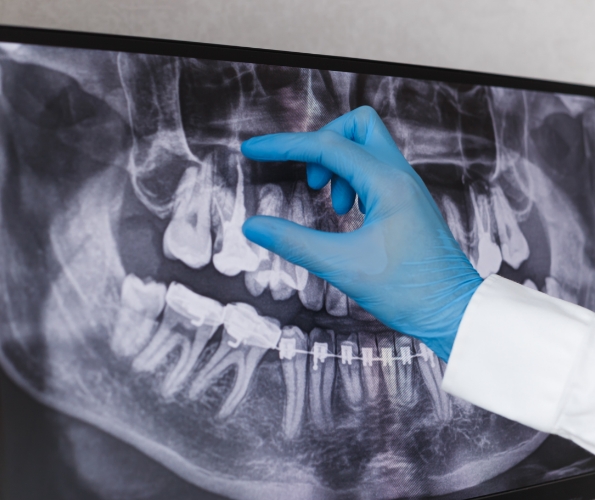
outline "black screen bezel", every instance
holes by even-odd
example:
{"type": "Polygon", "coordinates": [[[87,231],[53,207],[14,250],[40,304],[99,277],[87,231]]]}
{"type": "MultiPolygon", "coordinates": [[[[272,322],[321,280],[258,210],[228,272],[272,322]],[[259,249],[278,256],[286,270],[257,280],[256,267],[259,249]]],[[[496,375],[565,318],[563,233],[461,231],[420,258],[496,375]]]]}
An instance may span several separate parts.
{"type": "MultiPolygon", "coordinates": [[[[238,47],[201,43],[148,38],[9,26],[0,26],[0,42],[9,42],[107,51],[139,53],[284,66],[398,77],[461,84],[511,88],[525,90],[586,96],[595,98],[595,87],[552,81],[459,70],[332,56],[325,56],[264,49],[238,47]]],[[[555,498],[561,500],[585,500],[595,497],[595,472],[573,477],[486,496],[473,497],[477,499],[517,500],[538,500],[544,498],[555,498]]]]}

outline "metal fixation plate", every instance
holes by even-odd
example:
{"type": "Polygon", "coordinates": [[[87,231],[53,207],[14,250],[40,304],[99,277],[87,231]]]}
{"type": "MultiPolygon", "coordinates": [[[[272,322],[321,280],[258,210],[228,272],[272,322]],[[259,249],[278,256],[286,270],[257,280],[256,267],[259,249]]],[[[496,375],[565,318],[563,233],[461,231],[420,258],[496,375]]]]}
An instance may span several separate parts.
{"type": "Polygon", "coordinates": [[[296,338],[281,338],[279,345],[279,355],[280,359],[286,359],[290,360],[294,358],[296,354],[296,338]]]}
{"type": "Polygon", "coordinates": [[[365,347],[361,349],[363,362],[363,366],[372,366],[374,357],[373,354],[373,349],[369,347],[365,347]]]}
{"type": "Polygon", "coordinates": [[[324,363],[324,362],[328,356],[328,347],[327,343],[323,343],[315,342],[313,346],[313,363],[312,367],[314,371],[318,369],[318,363],[324,363]]]}
{"type": "Polygon", "coordinates": [[[347,364],[351,365],[353,360],[353,344],[350,342],[343,342],[341,345],[341,360],[342,364],[347,364]]]}

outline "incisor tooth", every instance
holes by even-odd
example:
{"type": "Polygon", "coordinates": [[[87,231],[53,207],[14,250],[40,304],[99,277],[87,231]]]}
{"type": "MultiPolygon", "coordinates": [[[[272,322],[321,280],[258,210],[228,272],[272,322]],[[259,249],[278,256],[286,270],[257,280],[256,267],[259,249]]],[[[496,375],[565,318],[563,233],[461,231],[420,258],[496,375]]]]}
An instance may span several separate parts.
{"type": "Polygon", "coordinates": [[[188,167],[183,175],[176,192],[173,211],[173,216],[165,232],[163,240],[163,248],[165,256],[171,259],[177,259],[183,262],[191,268],[198,269],[208,264],[211,259],[212,250],[210,209],[212,188],[211,171],[208,165],[203,165],[200,169],[196,167],[188,167]]]}
{"type": "Polygon", "coordinates": [[[397,369],[398,394],[397,403],[403,406],[412,407],[417,403],[418,395],[415,391],[414,386],[413,366],[412,361],[413,347],[413,343],[411,338],[403,336],[399,336],[394,339],[395,346],[397,354],[401,359],[398,364],[397,369]]]}
{"type": "MultiPolygon", "coordinates": [[[[331,429],[333,425],[332,407],[331,403],[333,386],[335,374],[335,357],[319,356],[315,355],[309,357],[309,402],[310,418],[313,425],[318,429],[323,431],[327,431],[331,429]]],[[[325,348],[328,354],[331,347],[335,345],[334,340],[334,332],[331,330],[323,330],[319,328],[315,328],[309,335],[309,350],[312,352],[318,352],[317,346],[320,349],[320,355],[325,348]]]]}
{"type": "MultiPolygon", "coordinates": [[[[221,227],[220,226],[221,250],[213,256],[213,263],[216,269],[221,273],[228,276],[235,276],[243,271],[251,272],[258,268],[258,257],[249,244],[242,232],[242,225],[246,218],[246,210],[244,204],[244,185],[243,174],[239,160],[236,165],[238,176],[236,191],[231,216],[227,220],[223,208],[224,202],[214,197],[213,202],[217,212],[221,227]]],[[[223,188],[222,192],[227,191],[223,188]]]]}
{"type": "Polygon", "coordinates": [[[378,345],[382,361],[382,370],[384,382],[388,393],[389,399],[393,405],[396,404],[399,397],[399,389],[397,379],[398,361],[394,360],[395,354],[395,349],[393,339],[391,334],[385,334],[378,337],[378,345]]]}
{"type": "MultiPolygon", "coordinates": [[[[299,433],[305,407],[307,379],[306,371],[308,355],[303,353],[294,353],[292,358],[285,358],[281,360],[283,374],[286,390],[286,397],[283,421],[283,430],[287,439],[294,439],[299,433]]],[[[282,329],[282,339],[291,340],[294,350],[308,351],[308,341],[306,337],[298,327],[294,326],[287,326],[282,329]]]]}
{"type": "Polygon", "coordinates": [[[149,341],[152,333],[157,325],[155,320],[161,313],[165,305],[166,288],[164,284],[152,282],[145,283],[135,275],[129,274],[123,281],[121,291],[121,304],[110,341],[110,347],[115,354],[121,356],[133,356],[139,353],[149,341]]]}

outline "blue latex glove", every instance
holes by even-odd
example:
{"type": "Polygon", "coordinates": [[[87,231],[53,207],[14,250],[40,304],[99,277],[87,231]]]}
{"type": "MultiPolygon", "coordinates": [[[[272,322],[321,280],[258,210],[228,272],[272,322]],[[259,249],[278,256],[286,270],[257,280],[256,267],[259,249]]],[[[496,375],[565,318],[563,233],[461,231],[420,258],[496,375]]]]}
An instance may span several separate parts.
{"type": "Polygon", "coordinates": [[[307,163],[308,182],[311,188],[320,189],[332,179],[331,192],[333,206],[338,213],[344,214],[353,206],[356,192],[366,219],[360,228],[350,233],[328,233],[304,227],[289,221],[273,217],[255,216],[244,222],[243,231],[247,238],[329,282],[390,328],[419,339],[427,345],[443,360],[448,360],[461,319],[470,299],[482,280],[456,241],[422,180],[402,155],[380,118],[372,108],[361,107],[335,120],[316,132],[276,134],[253,138],[242,144],[242,152],[249,158],[260,161],[294,160],[307,163]]]}

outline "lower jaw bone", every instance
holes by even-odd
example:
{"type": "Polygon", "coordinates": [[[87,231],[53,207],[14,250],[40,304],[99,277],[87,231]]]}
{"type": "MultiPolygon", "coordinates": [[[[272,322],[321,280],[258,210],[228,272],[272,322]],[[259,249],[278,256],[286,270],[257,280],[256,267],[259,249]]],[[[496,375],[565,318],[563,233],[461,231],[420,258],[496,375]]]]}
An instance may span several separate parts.
{"type": "Polygon", "coordinates": [[[308,351],[308,342],[307,338],[297,326],[288,326],[283,328],[281,338],[281,342],[286,342],[292,347],[285,352],[281,351],[282,360],[281,361],[282,369],[286,390],[286,398],[283,421],[283,428],[284,434],[287,439],[294,439],[299,433],[300,427],[303,417],[305,406],[307,378],[306,373],[307,361],[308,355],[297,351],[308,351]]]}
{"type": "Polygon", "coordinates": [[[139,278],[131,274],[124,279],[121,292],[121,304],[110,341],[110,346],[115,355],[126,357],[135,356],[147,345],[156,326],[156,319],[161,313],[165,305],[166,285],[152,282],[145,283],[139,278]]]}
{"type": "Polygon", "coordinates": [[[212,186],[210,165],[204,165],[200,167],[189,167],[184,173],[177,189],[174,203],[173,216],[165,232],[163,240],[163,248],[165,256],[171,259],[178,259],[193,269],[198,269],[208,264],[211,259],[212,250],[210,209],[212,186]]]}
{"type": "Polygon", "coordinates": [[[416,349],[416,353],[422,357],[417,357],[419,369],[432,401],[437,419],[443,422],[449,421],[452,415],[452,410],[450,397],[440,389],[443,376],[443,371],[441,363],[433,352],[420,342],[416,340],[414,342],[416,349]]]}
{"type": "Polygon", "coordinates": [[[335,375],[335,358],[327,356],[333,352],[329,350],[335,345],[334,338],[334,332],[331,330],[323,330],[319,328],[315,328],[309,335],[309,351],[313,353],[309,360],[309,402],[310,418],[313,425],[318,429],[324,431],[328,431],[333,427],[332,406],[332,393],[335,375]]]}
{"type": "Polygon", "coordinates": [[[228,369],[235,365],[236,373],[234,386],[220,409],[218,414],[220,418],[225,418],[231,415],[246,395],[256,368],[268,349],[277,347],[282,332],[275,319],[260,316],[254,308],[247,304],[229,304],[224,308],[223,317],[224,328],[221,342],[216,351],[198,375],[191,387],[189,395],[191,399],[196,399],[209,387],[215,383],[228,369]]]}
{"type": "Polygon", "coordinates": [[[361,379],[361,361],[358,359],[352,359],[360,356],[358,345],[358,341],[357,334],[351,334],[345,338],[344,336],[338,336],[337,341],[337,355],[342,356],[338,362],[339,372],[341,380],[341,393],[351,409],[359,409],[362,405],[364,396],[361,379]]]}
{"type": "Polygon", "coordinates": [[[372,402],[376,401],[380,393],[380,367],[378,362],[372,360],[379,358],[379,354],[375,334],[360,333],[358,336],[360,351],[362,358],[362,376],[364,384],[365,393],[367,401],[372,402]]]}
{"type": "Polygon", "coordinates": [[[268,349],[244,345],[237,347],[230,347],[234,340],[224,328],[221,341],[216,351],[198,374],[189,391],[190,400],[198,399],[210,386],[214,384],[230,369],[235,366],[236,372],[234,385],[219,410],[218,416],[223,419],[231,416],[247,394],[254,373],[260,361],[268,349]]]}

